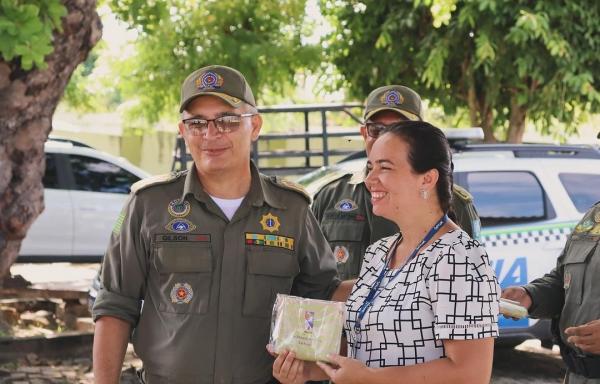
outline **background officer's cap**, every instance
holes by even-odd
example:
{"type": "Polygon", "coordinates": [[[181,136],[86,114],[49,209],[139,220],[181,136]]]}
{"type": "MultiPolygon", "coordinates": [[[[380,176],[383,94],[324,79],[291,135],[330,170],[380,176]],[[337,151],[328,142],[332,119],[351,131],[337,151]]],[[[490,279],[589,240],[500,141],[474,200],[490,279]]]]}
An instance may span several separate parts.
{"type": "Polygon", "coordinates": [[[239,71],[229,67],[217,65],[213,65],[198,69],[189,75],[184,81],[181,88],[181,95],[180,112],[182,112],[193,99],[202,95],[211,95],[219,97],[235,108],[240,107],[243,102],[256,107],[256,103],[252,91],[245,78],[239,71]]]}
{"type": "Polygon", "coordinates": [[[420,96],[414,91],[407,87],[399,85],[388,85],[376,89],[370,93],[366,100],[365,106],[364,119],[366,121],[375,114],[381,111],[387,110],[391,110],[399,113],[410,120],[423,120],[422,115],[422,102],[420,96]]]}

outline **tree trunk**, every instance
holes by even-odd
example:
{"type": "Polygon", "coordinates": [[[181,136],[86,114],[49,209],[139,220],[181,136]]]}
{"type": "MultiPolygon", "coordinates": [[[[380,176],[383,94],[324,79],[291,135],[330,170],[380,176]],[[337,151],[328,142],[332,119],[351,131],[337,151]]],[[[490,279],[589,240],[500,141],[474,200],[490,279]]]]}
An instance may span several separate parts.
{"type": "Polygon", "coordinates": [[[0,58],[0,287],[4,277],[9,273],[10,267],[17,257],[21,243],[33,221],[43,210],[43,186],[41,181],[45,166],[44,144],[51,129],[52,116],[72,73],[79,63],[85,60],[89,52],[101,37],[102,27],[96,8],[96,0],[64,0],[68,13],[63,19],[63,33],[54,32],[54,51],[46,57],[47,68],[43,70],[35,69],[23,72],[17,59],[7,63],[0,58]]]}
{"type": "Polygon", "coordinates": [[[509,125],[507,137],[507,141],[510,143],[522,143],[523,137],[525,130],[525,125],[527,110],[527,108],[518,104],[517,98],[514,94],[511,98],[511,105],[509,125]]]}
{"type": "Polygon", "coordinates": [[[493,130],[493,110],[485,103],[485,95],[481,97],[478,97],[474,84],[470,84],[467,96],[470,120],[473,127],[481,127],[484,133],[484,142],[489,143],[493,143],[497,142],[493,130]]]}
{"type": "Polygon", "coordinates": [[[494,129],[493,125],[494,121],[493,112],[491,108],[487,107],[483,113],[480,126],[482,127],[484,134],[484,143],[495,143],[498,141],[494,134],[494,129]]]}

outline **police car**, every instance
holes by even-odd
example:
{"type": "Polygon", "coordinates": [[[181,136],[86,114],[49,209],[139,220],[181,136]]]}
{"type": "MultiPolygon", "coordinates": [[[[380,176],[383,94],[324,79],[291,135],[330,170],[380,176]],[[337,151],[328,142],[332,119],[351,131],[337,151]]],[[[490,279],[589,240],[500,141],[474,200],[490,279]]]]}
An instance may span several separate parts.
{"type": "Polygon", "coordinates": [[[39,217],[35,220],[22,244],[18,259],[19,262],[35,261],[40,262],[69,261],[82,261],[91,262],[100,260],[106,249],[110,233],[127,197],[131,185],[149,174],[125,160],[102,152],[76,141],[51,137],[45,144],[46,168],[43,178],[45,209],[39,217]]]}
{"type": "MultiPolygon", "coordinates": [[[[600,149],[592,146],[563,146],[530,144],[518,145],[503,144],[495,145],[460,145],[453,156],[454,168],[454,182],[466,188],[473,196],[482,224],[479,240],[485,245],[502,288],[524,284],[550,271],[556,264],[556,260],[574,226],[594,203],[600,200],[600,149]]],[[[501,329],[501,340],[509,345],[527,338],[540,338],[546,346],[550,341],[549,322],[526,318],[516,321],[501,316],[499,320],[501,329]]],[[[332,179],[336,173],[362,170],[366,161],[364,151],[348,160],[312,172],[297,180],[313,195],[332,179]]]]}

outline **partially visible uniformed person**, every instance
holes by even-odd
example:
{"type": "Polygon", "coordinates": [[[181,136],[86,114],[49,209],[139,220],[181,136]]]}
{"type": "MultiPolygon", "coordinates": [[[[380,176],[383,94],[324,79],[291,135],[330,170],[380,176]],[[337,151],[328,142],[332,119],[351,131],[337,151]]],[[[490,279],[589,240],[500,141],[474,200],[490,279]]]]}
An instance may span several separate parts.
{"type": "MultiPolygon", "coordinates": [[[[366,175],[366,160],[365,169],[357,173],[339,173],[330,175],[331,179],[315,196],[312,209],[332,249],[337,261],[339,275],[343,280],[356,278],[359,274],[363,256],[368,246],[377,240],[397,233],[399,230],[393,222],[372,214],[371,196],[364,182],[366,175]]],[[[422,120],[422,104],[420,96],[410,88],[399,85],[391,85],[378,88],[370,93],[366,101],[364,115],[364,123],[359,129],[364,140],[367,156],[378,136],[386,127],[405,120],[422,120]]],[[[480,221],[474,206],[472,196],[460,186],[454,184],[450,215],[453,220],[474,239],[478,239],[480,232],[480,221]]]]}
{"type": "Polygon", "coordinates": [[[567,367],[566,384],[600,384],[600,232],[600,202],[597,202],[586,214],[574,229],[558,259],[557,267],[544,276],[521,287],[511,287],[504,290],[501,297],[517,301],[528,309],[531,317],[552,319],[552,328],[555,342],[560,346],[560,352],[567,367]]]}
{"type": "Polygon", "coordinates": [[[275,296],[280,293],[328,300],[338,285],[335,259],[309,207],[310,198],[299,187],[278,179],[260,174],[250,159],[251,142],[258,139],[262,120],[256,109],[254,96],[243,75],[236,70],[222,66],[209,66],[195,71],[182,83],[179,131],[185,140],[194,162],[190,170],[143,180],[135,184],[113,231],[101,271],[101,287],[93,308],[93,315],[96,323],[93,355],[95,383],[118,383],[124,355],[130,336],[136,352],[144,363],[141,377],[146,383],[261,384],[274,382],[271,375],[273,359],[265,349],[269,336],[271,312],[275,296]]]}

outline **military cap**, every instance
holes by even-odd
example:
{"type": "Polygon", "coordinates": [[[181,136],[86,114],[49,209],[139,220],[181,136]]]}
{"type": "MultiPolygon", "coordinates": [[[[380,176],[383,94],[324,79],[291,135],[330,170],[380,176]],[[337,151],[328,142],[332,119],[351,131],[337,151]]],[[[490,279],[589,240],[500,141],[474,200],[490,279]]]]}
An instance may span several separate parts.
{"type": "Polygon", "coordinates": [[[219,97],[235,108],[239,107],[244,102],[252,106],[257,106],[252,91],[245,78],[240,72],[230,67],[218,65],[212,65],[201,68],[191,73],[184,81],[181,88],[181,95],[180,112],[182,112],[193,99],[202,95],[211,95],[219,97]]]}
{"type": "Polygon", "coordinates": [[[366,99],[364,117],[365,121],[380,111],[391,110],[399,113],[410,120],[423,120],[422,113],[422,102],[420,96],[414,91],[407,87],[399,85],[388,85],[376,89],[371,92],[366,99]]]}

